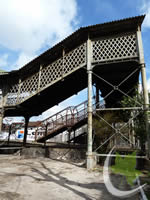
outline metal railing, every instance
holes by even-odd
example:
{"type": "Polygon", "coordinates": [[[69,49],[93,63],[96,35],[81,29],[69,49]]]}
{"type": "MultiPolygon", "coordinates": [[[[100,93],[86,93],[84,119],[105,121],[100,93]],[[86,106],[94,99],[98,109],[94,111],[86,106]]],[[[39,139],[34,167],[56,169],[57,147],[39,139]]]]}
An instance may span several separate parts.
{"type": "MultiPolygon", "coordinates": [[[[88,101],[85,101],[76,106],[72,106],[68,107],[57,113],[53,115],[42,121],[38,128],[36,132],[38,132],[42,133],[43,136],[42,137],[44,137],[44,135],[47,128],[47,135],[51,134],[60,129],[67,128],[65,129],[70,128],[74,126],[76,124],[87,118],[88,113],[87,111],[88,101]]],[[[99,104],[99,105],[101,108],[104,107],[104,101],[101,101],[99,104]]],[[[93,103],[93,113],[96,109],[96,105],[97,104],[93,103]]],[[[37,139],[37,138],[39,139],[40,137],[35,138],[37,139]]]]}

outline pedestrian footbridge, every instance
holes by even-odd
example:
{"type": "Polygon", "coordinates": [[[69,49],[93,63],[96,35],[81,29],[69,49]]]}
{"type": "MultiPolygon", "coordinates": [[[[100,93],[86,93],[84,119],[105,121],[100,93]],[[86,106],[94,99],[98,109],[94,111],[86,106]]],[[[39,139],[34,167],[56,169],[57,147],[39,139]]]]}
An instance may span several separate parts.
{"type": "Polygon", "coordinates": [[[140,27],[145,16],[138,16],[140,17],[135,17],[107,23],[94,25],[81,28],[65,39],[50,49],[39,56],[23,67],[18,70],[0,74],[0,87],[2,90],[3,98],[1,98],[1,111],[4,116],[24,116],[28,115],[29,117],[41,114],[44,111],[59,103],[87,87],[87,55],[90,54],[90,60],[94,74],[95,73],[101,77],[101,79],[93,75],[93,83],[96,82],[99,86],[103,98],[113,89],[115,90],[106,98],[106,106],[114,105],[114,100],[119,100],[122,95],[118,90],[118,86],[121,91],[126,92],[130,90],[130,94],[134,86],[137,82],[141,64],[139,61],[139,44],[137,38],[138,27],[140,27]],[[120,83],[132,73],[132,77],[130,77],[119,86],[120,83]],[[90,44],[87,48],[87,40],[90,40],[90,44]],[[107,82],[111,83],[114,87],[114,88],[109,84],[107,82]]]}
{"type": "MultiPolygon", "coordinates": [[[[26,120],[25,131],[25,136],[27,132],[27,124],[30,117],[39,115],[48,109],[58,104],[71,96],[88,87],[88,103],[89,109],[86,108],[84,118],[88,118],[89,130],[88,134],[92,135],[92,127],[90,126],[92,113],[91,106],[92,108],[91,101],[92,96],[91,92],[92,84],[95,84],[98,92],[101,91],[101,96],[105,101],[105,109],[120,107],[120,102],[123,96],[132,97],[139,80],[139,73],[141,72],[142,76],[144,100],[145,109],[148,104],[148,96],[146,88],[146,75],[142,43],[141,32],[141,26],[145,16],[136,16],[138,17],[129,18],[111,22],[83,27],[78,30],[53,47],[42,54],[20,69],[6,73],[0,71],[0,88],[2,92],[2,96],[0,100],[0,122],[2,122],[3,117],[10,116],[24,116],[26,120]]],[[[77,117],[73,119],[67,119],[67,123],[77,124],[77,117]]],[[[144,106],[137,102],[134,106],[142,109],[144,106]]],[[[52,132],[45,137],[48,138],[54,134],[52,132]]],[[[91,144],[91,136],[89,137],[89,149],[91,144]]],[[[55,120],[59,128],[58,119],[55,120]]],[[[50,123],[55,127],[56,127],[54,123],[50,123]]],[[[97,94],[97,103],[99,100],[97,94]]],[[[62,128],[66,128],[63,124],[62,128]]],[[[50,124],[48,129],[50,130],[50,124]]]]}

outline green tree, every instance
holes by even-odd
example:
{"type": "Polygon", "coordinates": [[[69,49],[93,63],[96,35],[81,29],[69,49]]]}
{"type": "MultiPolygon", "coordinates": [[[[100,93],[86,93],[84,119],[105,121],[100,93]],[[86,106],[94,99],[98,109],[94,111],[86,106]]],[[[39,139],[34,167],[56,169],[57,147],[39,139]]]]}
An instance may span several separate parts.
{"type": "MultiPolygon", "coordinates": [[[[134,127],[133,125],[132,129],[134,130],[136,139],[138,139],[140,142],[140,147],[142,152],[145,152],[145,143],[147,138],[146,131],[146,122],[145,111],[143,110],[132,110],[134,111],[128,110],[123,110],[125,111],[121,111],[121,115],[120,115],[124,121],[128,121],[129,119],[133,117],[134,114],[138,114],[137,115],[133,120],[134,127]]],[[[136,92],[134,96],[132,98],[125,96],[124,96],[122,101],[121,102],[122,107],[137,107],[140,105],[136,102],[139,102],[142,106],[144,102],[143,97],[144,96],[140,93],[136,92]]],[[[150,93],[149,96],[150,98],[150,93]]]]}
{"type": "MultiPolygon", "coordinates": [[[[101,113],[97,113],[97,115],[93,117],[93,128],[95,135],[95,144],[97,149],[103,142],[104,142],[114,133],[114,129],[112,128],[115,123],[119,121],[118,115],[115,113],[110,111],[110,112],[101,111],[101,113]]],[[[105,153],[109,143],[105,143],[102,148],[100,148],[98,152],[103,153],[104,151],[105,153]]]]}

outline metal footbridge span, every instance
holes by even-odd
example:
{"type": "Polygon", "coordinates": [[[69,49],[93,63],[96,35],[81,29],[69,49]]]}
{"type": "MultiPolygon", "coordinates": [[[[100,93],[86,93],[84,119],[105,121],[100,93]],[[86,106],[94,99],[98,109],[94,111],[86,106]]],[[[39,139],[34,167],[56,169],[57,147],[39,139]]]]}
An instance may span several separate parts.
{"type": "MultiPolygon", "coordinates": [[[[91,160],[92,150],[92,84],[96,84],[98,89],[101,91],[101,97],[105,100],[106,108],[117,108],[123,96],[132,96],[139,79],[139,74],[141,71],[143,90],[144,104],[143,106],[146,112],[149,106],[149,102],[146,83],[146,75],[141,33],[141,26],[145,16],[140,16],[106,23],[83,27],[78,30],[71,35],[18,70],[0,74],[0,87],[2,91],[2,97],[0,103],[0,125],[4,116],[25,116],[25,137],[27,133],[27,125],[30,117],[39,115],[43,112],[73,95],[85,88],[88,88],[88,104],[87,109],[88,117],[88,160],[91,160]]],[[[149,136],[147,141],[150,141],[149,136]]]]}
{"type": "MultiPolygon", "coordinates": [[[[1,100],[1,113],[5,116],[33,116],[41,114],[44,111],[61,102],[67,98],[87,87],[87,54],[90,53],[90,60],[93,71],[101,75],[105,79],[115,85],[118,83],[135,69],[140,69],[139,56],[139,52],[137,40],[137,30],[140,26],[145,16],[141,16],[132,18],[81,28],[65,39],[23,67],[18,70],[0,74],[0,86],[2,90],[3,97],[1,100]],[[90,40],[90,50],[87,49],[87,40],[90,40]]],[[[93,77],[93,82],[98,82],[103,97],[110,90],[110,86],[99,80],[95,77],[93,77]]],[[[138,79],[138,71],[128,83],[121,86],[124,91],[134,86],[138,79]]],[[[110,105],[114,95],[118,95],[114,92],[106,101],[110,105]]]]}

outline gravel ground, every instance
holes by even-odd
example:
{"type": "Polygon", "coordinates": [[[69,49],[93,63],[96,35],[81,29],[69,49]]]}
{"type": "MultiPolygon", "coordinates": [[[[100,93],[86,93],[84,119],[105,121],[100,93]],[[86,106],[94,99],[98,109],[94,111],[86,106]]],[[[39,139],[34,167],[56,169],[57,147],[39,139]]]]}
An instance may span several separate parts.
{"type": "MultiPolygon", "coordinates": [[[[9,155],[0,155],[0,200],[60,200],[84,200],[82,199],[91,200],[117,200],[120,198],[113,197],[108,193],[103,182],[102,172],[95,171],[89,172],[83,167],[76,164],[53,160],[44,158],[32,159],[25,159],[19,156],[9,155]]],[[[120,179],[115,176],[113,178],[117,185],[121,184],[120,183],[120,179]]],[[[139,198],[136,196],[128,199],[132,199],[136,200],[139,198]]],[[[123,187],[123,185],[120,186],[123,187]]]]}

